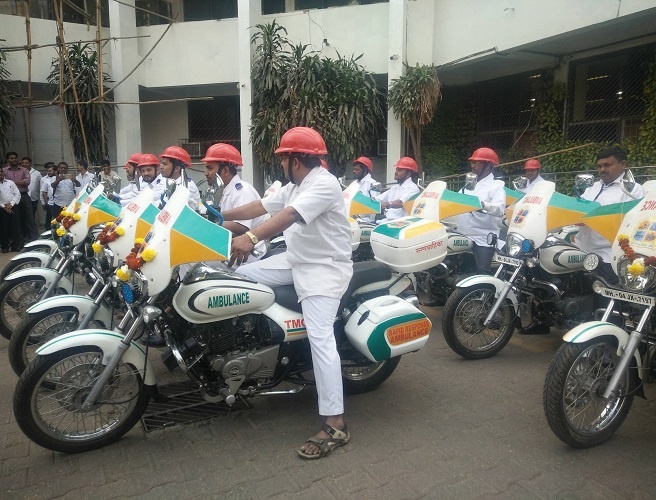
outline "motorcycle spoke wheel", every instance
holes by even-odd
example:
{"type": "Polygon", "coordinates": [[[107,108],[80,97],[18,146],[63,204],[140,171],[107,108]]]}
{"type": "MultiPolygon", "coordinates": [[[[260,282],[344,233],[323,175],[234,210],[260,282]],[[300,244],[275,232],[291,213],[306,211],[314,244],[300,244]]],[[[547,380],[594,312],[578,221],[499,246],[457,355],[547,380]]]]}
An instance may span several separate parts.
{"type": "Polygon", "coordinates": [[[342,368],[342,378],[344,387],[344,391],[348,394],[355,394],[368,392],[376,388],[389,378],[397,367],[400,360],[400,356],[378,362],[372,362],[364,358],[358,361],[346,360],[342,360],[341,364],[342,368]]]}
{"type": "Polygon", "coordinates": [[[28,278],[17,282],[9,282],[4,285],[0,294],[0,332],[5,338],[10,339],[13,332],[17,326],[25,317],[27,308],[28,308],[37,301],[41,290],[45,282],[43,279],[32,279],[28,278]]]}
{"type": "Polygon", "coordinates": [[[619,358],[615,344],[601,339],[594,339],[584,344],[564,344],[556,354],[550,366],[545,382],[543,400],[545,414],[552,430],[563,441],[573,447],[589,447],[602,443],[611,437],[626,417],[633,400],[633,391],[636,384],[635,370],[629,369],[626,375],[620,381],[616,395],[608,400],[603,398],[603,394],[616,369],[619,358]]]}
{"type": "Polygon", "coordinates": [[[9,275],[15,272],[25,269],[38,267],[42,267],[42,262],[40,259],[32,258],[26,258],[24,259],[20,259],[15,261],[11,261],[4,267],[0,276],[2,280],[9,275]]]}
{"type": "Polygon", "coordinates": [[[103,369],[102,354],[90,346],[63,350],[46,356],[39,356],[22,375],[17,386],[14,398],[14,409],[18,424],[28,437],[41,446],[55,451],[78,452],[95,449],[117,440],[135,424],[144,412],[148,402],[148,397],[143,385],[141,376],[133,366],[123,363],[118,366],[103,389],[97,401],[88,410],[81,407],[103,369]]]}
{"type": "Polygon", "coordinates": [[[507,299],[499,308],[488,327],[483,324],[495,302],[494,288],[486,286],[476,286],[468,288],[457,288],[448,299],[443,312],[443,332],[448,345],[457,353],[465,358],[474,359],[488,358],[498,353],[509,341],[514,330],[516,316],[512,303],[507,299]]]}

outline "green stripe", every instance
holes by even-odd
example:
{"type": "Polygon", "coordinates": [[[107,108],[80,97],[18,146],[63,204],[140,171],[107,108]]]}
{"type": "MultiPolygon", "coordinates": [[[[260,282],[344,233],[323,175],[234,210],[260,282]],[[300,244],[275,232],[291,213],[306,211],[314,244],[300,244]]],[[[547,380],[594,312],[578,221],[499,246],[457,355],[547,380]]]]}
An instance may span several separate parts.
{"type": "Polygon", "coordinates": [[[587,332],[591,330],[599,327],[614,326],[616,326],[611,323],[606,322],[602,323],[598,323],[589,327],[585,328],[578,333],[570,342],[574,342],[575,341],[582,335],[587,332]]]}
{"type": "Polygon", "coordinates": [[[591,217],[608,215],[625,214],[640,203],[641,199],[637,200],[632,200],[625,202],[612,204],[601,206],[592,211],[588,213],[584,216],[586,218],[591,217]]]}
{"type": "Polygon", "coordinates": [[[510,189],[511,188],[504,187],[504,188],[506,195],[515,198],[519,199],[523,197],[524,193],[510,189]]]}
{"type": "Polygon", "coordinates": [[[394,221],[384,224],[379,225],[371,232],[378,234],[389,237],[395,239],[399,239],[401,231],[408,227],[410,225],[416,222],[423,220],[419,218],[414,217],[412,218],[405,218],[404,220],[406,223],[402,225],[398,225],[399,223],[398,221],[394,221]]]}
{"type": "Polygon", "coordinates": [[[289,333],[294,333],[299,332],[306,331],[306,329],[304,326],[303,328],[289,329],[286,331],[289,333]]]}
{"type": "Polygon", "coordinates": [[[583,213],[587,213],[596,209],[601,205],[597,202],[591,201],[563,195],[554,191],[548,204],[553,207],[583,213]]]}
{"type": "Polygon", "coordinates": [[[447,189],[443,191],[443,193],[440,199],[445,201],[455,203],[474,208],[479,209],[481,208],[481,205],[478,196],[469,195],[462,193],[455,192],[447,189]]]}
{"type": "Polygon", "coordinates": [[[151,203],[149,203],[148,206],[141,215],[140,218],[151,225],[155,223],[156,218],[160,211],[160,210],[151,203]]]}
{"type": "Polygon", "coordinates": [[[226,256],[230,255],[230,250],[228,246],[230,232],[197,214],[189,207],[185,206],[171,228],[196,241],[200,244],[222,255],[226,256]]]}
{"type": "Polygon", "coordinates": [[[114,217],[118,217],[122,208],[122,206],[108,199],[103,195],[101,195],[92,202],[91,206],[104,212],[114,217]]]}
{"type": "Polygon", "coordinates": [[[383,322],[376,326],[367,340],[367,346],[374,359],[378,361],[382,361],[390,358],[391,354],[391,349],[385,337],[386,330],[390,327],[417,320],[426,318],[425,314],[420,312],[393,318],[383,322]]]}
{"type": "MultiPolygon", "coordinates": [[[[101,335],[113,337],[122,340],[124,336],[116,333],[103,331],[89,332],[88,331],[83,333],[79,333],[75,335],[71,334],[65,334],[68,336],[64,339],[62,335],[48,342],[38,349],[36,352],[37,356],[44,349],[54,345],[61,341],[79,337],[84,337],[90,335],[101,335]]],[[[131,346],[138,348],[145,356],[145,351],[137,344],[135,342],[131,342],[131,346]]]]}
{"type": "Polygon", "coordinates": [[[360,192],[357,192],[353,198],[351,202],[356,202],[364,206],[373,211],[376,211],[380,213],[381,209],[380,202],[376,201],[372,199],[360,192]]]}

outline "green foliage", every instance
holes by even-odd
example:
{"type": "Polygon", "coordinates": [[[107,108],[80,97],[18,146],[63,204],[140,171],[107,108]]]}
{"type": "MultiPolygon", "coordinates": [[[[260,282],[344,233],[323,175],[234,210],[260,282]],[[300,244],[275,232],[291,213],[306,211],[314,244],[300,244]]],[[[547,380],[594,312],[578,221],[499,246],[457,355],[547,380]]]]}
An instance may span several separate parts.
{"type": "Polygon", "coordinates": [[[392,81],[388,90],[388,105],[397,119],[399,119],[409,132],[415,156],[421,172],[422,168],[421,139],[422,129],[432,121],[441,96],[441,85],[437,75],[437,69],[432,65],[426,65],[411,67],[404,63],[405,73],[399,78],[392,81]]]}
{"type": "Polygon", "coordinates": [[[8,132],[13,128],[14,110],[10,97],[10,74],[6,66],[6,54],[0,49],[0,151],[4,151],[8,145],[8,132]]]}
{"type": "Polygon", "coordinates": [[[257,25],[258,31],[251,37],[251,43],[256,46],[252,70],[253,92],[253,108],[251,132],[251,141],[258,160],[265,168],[266,174],[273,179],[282,177],[279,161],[274,153],[284,132],[294,126],[312,126],[321,133],[327,145],[328,153],[327,162],[340,171],[355,158],[367,152],[375,139],[384,119],[381,97],[372,75],[356,62],[359,58],[338,56],[338,59],[330,59],[308,51],[308,45],[293,45],[286,37],[287,31],[274,20],[271,24],[257,25]]]}
{"type": "MultiPolygon", "coordinates": [[[[60,82],[64,89],[62,99],[68,103],[76,103],[76,97],[72,86],[71,73],[75,76],[75,89],[77,94],[77,102],[87,102],[97,98],[99,94],[99,77],[97,53],[90,44],[75,43],[68,45],[67,56],[63,57],[64,67],[60,69],[60,57],[53,59],[51,72],[48,77],[48,81],[53,87],[53,95],[57,97],[60,91],[60,82]],[[68,67],[69,61],[72,72],[68,67]]],[[[65,104],[65,109],[72,145],[76,159],[85,159],[91,164],[99,164],[101,160],[107,158],[107,126],[110,115],[113,111],[113,105],[105,103],[80,104],[65,104]],[[81,123],[78,108],[82,118],[81,123]]],[[[103,73],[103,84],[105,88],[110,80],[109,75],[103,73]]],[[[110,100],[109,96],[105,95],[105,100],[110,100]]],[[[58,51],[63,50],[59,46],[58,51]]]]}
{"type": "Polygon", "coordinates": [[[645,108],[644,121],[639,130],[637,140],[627,144],[626,145],[630,153],[630,163],[638,166],[651,165],[656,165],[656,49],[647,67],[647,76],[643,88],[643,97],[645,104],[645,108]]]}

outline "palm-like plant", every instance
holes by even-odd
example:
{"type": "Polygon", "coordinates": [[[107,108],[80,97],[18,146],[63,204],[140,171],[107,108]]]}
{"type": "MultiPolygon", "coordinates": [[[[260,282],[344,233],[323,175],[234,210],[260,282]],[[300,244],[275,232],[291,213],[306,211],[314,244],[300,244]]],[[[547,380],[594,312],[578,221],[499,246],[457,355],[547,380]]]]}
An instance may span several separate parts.
{"type": "Polygon", "coordinates": [[[6,66],[6,54],[0,49],[0,150],[5,150],[8,145],[8,134],[13,125],[14,113],[14,109],[10,97],[10,74],[6,66]]]}
{"type": "MultiPolygon", "coordinates": [[[[99,73],[97,53],[90,44],[75,43],[68,45],[65,56],[53,59],[51,72],[48,77],[48,83],[54,86],[52,93],[66,103],[65,109],[70,135],[75,157],[79,159],[84,158],[91,164],[98,164],[103,159],[107,157],[107,126],[110,115],[113,111],[113,106],[105,102],[91,102],[99,98],[99,73]],[[75,80],[73,85],[71,74],[75,80]],[[60,89],[64,90],[60,96],[60,89]],[[63,61],[64,67],[59,62],[63,61]]],[[[103,86],[106,87],[110,80],[110,76],[102,72],[103,86]]],[[[108,95],[104,95],[104,101],[111,100],[108,95]]]]}
{"type": "Polygon", "coordinates": [[[308,51],[308,45],[292,45],[286,37],[286,29],[275,22],[257,26],[259,30],[250,40],[257,45],[252,69],[253,89],[253,113],[251,131],[251,139],[255,153],[271,178],[279,178],[281,174],[278,163],[273,153],[283,133],[292,126],[309,126],[318,130],[327,142],[328,160],[339,172],[350,161],[368,151],[384,118],[380,94],[370,73],[357,63],[358,58],[346,58],[339,55],[337,59],[330,59],[308,51]]]}
{"type": "Polygon", "coordinates": [[[388,90],[388,104],[397,119],[400,119],[402,123],[408,130],[419,169],[422,170],[421,151],[421,135],[423,127],[431,122],[441,96],[441,87],[435,66],[419,65],[412,67],[404,63],[405,69],[404,75],[398,79],[393,80],[388,90]]]}

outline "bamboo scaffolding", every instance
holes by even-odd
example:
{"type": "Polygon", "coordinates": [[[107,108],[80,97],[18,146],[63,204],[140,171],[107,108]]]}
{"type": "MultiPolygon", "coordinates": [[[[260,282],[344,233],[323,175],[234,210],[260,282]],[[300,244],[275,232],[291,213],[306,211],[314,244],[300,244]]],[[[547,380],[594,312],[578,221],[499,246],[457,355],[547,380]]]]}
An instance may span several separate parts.
{"type": "Polygon", "coordinates": [[[142,105],[177,102],[200,101],[214,100],[214,98],[210,96],[203,97],[193,97],[169,99],[161,99],[149,101],[104,101],[82,102],[69,102],[37,101],[33,100],[33,104],[31,106],[28,104],[15,104],[15,108],[21,108],[32,107],[33,109],[49,107],[50,106],[63,104],[66,105],[75,105],[100,104],[142,105]]]}
{"type": "MultiPolygon", "coordinates": [[[[51,44],[37,44],[14,46],[6,47],[2,47],[2,52],[11,52],[31,50],[40,48],[57,47],[61,44],[58,43],[51,44]]],[[[96,38],[89,40],[76,40],[72,43],[97,43],[100,41],[105,42],[122,40],[127,39],[150,38],[150,35],[135,35],[137,36],[116,37],[96,38]]]]}

